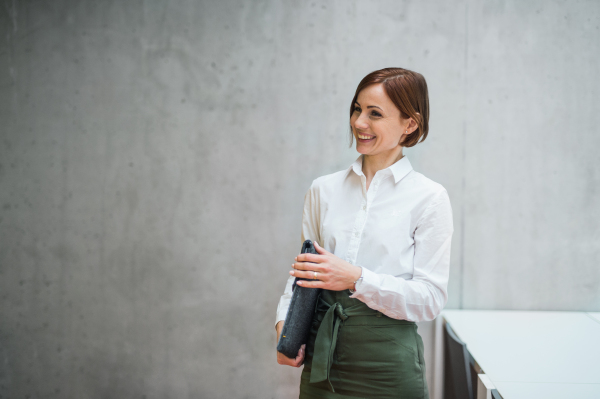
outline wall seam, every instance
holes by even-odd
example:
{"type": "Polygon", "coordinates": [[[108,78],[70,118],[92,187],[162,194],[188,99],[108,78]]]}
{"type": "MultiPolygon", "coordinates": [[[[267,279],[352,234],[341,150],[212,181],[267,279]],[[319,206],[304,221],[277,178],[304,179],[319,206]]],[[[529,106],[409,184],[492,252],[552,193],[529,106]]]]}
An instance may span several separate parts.
{"type": "Polygon", "coordinates": [[[462,174],[461,191],[462,201],[461,205],[460,226],[460,267],[459,300],[459,309],[463,309],[464,303],[464,275],[465,268],[464,264],[465,260],[465,230],[466,176],[466,142],[467,130],[466,121],[468,113],[467,111],[468,107],[468,41],[469,37],[468,32],[468,13],[469,5],[467,0],[465,4],[465,44],[464,67],[464,106],[462,151],[463,172],[462,174]]]}

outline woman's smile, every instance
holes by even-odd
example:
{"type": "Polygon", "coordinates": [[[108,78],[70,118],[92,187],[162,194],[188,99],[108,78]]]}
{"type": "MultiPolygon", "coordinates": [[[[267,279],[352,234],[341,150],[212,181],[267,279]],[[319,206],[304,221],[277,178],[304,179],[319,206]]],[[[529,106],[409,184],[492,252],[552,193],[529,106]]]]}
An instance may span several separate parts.
{"type": "Polygon", "coordinates": [[[372,135],[363,134],[361,133],[357,133],[357,140],[361,143],[366,143],[370,142],[374,140],[376,136],[372,135]]]}
{"type": "Polygon", "coordinates": [[[350,125],[357,143],[356,151],[368,157],[374,157],[382,159],[395,159],[402,150],[400,143],[403,135],[408,127],[409,121],[402,118],[398,109],[386,93],[383,84],[377,83],[366,87],[358,94],[350,120],[350,125]]]}

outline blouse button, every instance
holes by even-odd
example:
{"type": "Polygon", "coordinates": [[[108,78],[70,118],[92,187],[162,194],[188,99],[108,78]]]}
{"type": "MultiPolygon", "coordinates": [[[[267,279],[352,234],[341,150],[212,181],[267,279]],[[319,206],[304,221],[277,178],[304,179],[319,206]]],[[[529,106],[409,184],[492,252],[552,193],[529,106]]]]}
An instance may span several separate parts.
{"type": "Polygon", "coordinates": [[[366,205],[364,205],[363,208],[363,210],[366,210],[366,205]]]}

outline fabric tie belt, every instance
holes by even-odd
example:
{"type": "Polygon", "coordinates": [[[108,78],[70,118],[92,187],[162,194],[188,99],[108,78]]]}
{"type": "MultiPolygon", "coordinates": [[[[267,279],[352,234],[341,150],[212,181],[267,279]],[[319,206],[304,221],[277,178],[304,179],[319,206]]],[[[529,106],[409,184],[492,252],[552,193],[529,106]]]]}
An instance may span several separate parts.
{"type": "Polygon", "coordinates": [[[326,312],[317,333],[314,346],[314,352],[310,379],[310,383],[315,383],[327,380],[329,384],[331,391],[335,392],[330,380],[330,371],[337,342],[338,332],[340,323],[346,321],[349,317],[362,316],[376,316],[382,314],[366,306],[363,302],[359,302],[358,304],[344,309],[339,302],[331,304],[320,298],[317,307],[317,312],[326,312]]]}

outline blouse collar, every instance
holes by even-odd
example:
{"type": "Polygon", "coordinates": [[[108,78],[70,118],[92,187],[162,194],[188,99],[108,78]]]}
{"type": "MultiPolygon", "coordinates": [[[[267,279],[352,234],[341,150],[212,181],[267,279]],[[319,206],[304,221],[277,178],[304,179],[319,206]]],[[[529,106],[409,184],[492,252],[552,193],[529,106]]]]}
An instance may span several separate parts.
{"type": "MultiPolygon", "coordinates": [[[[397,183],[411,171],[413,170],[412,165],[405,154],[403,157],[392,165],[387,168],[382,170],[381,172],[386,173],[391,173],[394,177],[395,183],[397,183]]],[[[362,153],[350,167],[358,176],[363,176],[362,168],[363,156],[362,153]]]]}

